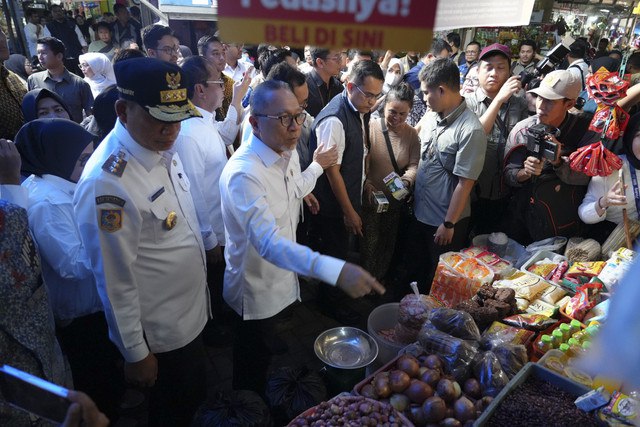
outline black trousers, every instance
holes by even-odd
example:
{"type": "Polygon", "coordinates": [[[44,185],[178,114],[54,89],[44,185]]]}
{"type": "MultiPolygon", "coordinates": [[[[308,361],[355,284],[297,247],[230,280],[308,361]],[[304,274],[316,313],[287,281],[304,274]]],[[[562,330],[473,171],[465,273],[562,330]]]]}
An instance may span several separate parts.
{"type": "MultiPolygon", "coordinates": [[[[312,217],[312,225],[313,231],[318,235],[318,247],[314,249],[325,255],[344,260],[348,259],[350,239],[349,233],[346,228],[342,217],[337,218],[320,215],[316,215],[312,217]]],[[[318,299],[320,303],[326,307],[337,308],[348,304],[348,298],[344,292],[334,286],[321,285],[318,289],[318,299]]]]}
{"type": "Polygon", "coordinates": [[[265,397],[268,370],[273,353],[270,346],[276,333],[276,324],[287,315],[289,307],[274,316],[269,318],[257,320],[243,320],[241,316],[234,312],[233,316],[234,320],[233,325],[234,332],[233,343],[233,390],[250,390],[258,393],[261,397],[265,397]]]}
{"type": "MultiPolygon", "coordinates": [[[[223,257],[223,261],[218,264],[213,264],[207,263],[207,285],[209,290],[211,306],[212,307],[213,319],[208,320],[208,325],[212,323],[219,324],[223,321],[223,314],[227,307],[224,302],[223,295],[224,272],[225,270],[226,264],[223,257]]],[[[221,250],[224,257],[224,246],[221,250]]]]}
{"type": "Polygon", "coordinates": [[[471,230],[474,236],[496,232],[504,232],[508,226],[505,223],[505,216],[507,212],[510,201],[509,196],[501,199],[495,200],[485,199],[481,198],[471,203],[471,230]]]}
{"type": "Polygon", "coordinates": [[[202,340],[199,336],[191,342],[182,348],[167,352],[154,354],[158,362],[158,375],[156,383],[150,390],[149,401],[149,426],[173,426],[177,427],[189,426],[196,411],[206,397],[206,355],[202,340]]]}
{"type": "Polygon", "coordinates": [[[122,358],[116,346],[109,340],[108,329],[104,312],[100,311],[89,315],[74,319],[69,325],[56,328],[56,334],[62,349],[70,364],[75,389],[85,392],[94,400],[100,410],[113,422],[118,418],[118,404],[125,390],[124,374],[122,368],[122,358]]]}
{"type": "Polygon", "coordinates": [[[470,221],[469,217],[462,219],[456,223],[452,242],[448,245],[437,245],[434,241],[434,236],[438,227],[428,225],[421,222],[413,217],[409,230],[409,239],[407,245],[406,257],[407,269],[407,277],[404,282],[409,283],[413,281],[417,282],[421,293],[425,294],[429,293],[439,259],[441,254],[451,251],[459,251],[467,245],[470,221]]]}

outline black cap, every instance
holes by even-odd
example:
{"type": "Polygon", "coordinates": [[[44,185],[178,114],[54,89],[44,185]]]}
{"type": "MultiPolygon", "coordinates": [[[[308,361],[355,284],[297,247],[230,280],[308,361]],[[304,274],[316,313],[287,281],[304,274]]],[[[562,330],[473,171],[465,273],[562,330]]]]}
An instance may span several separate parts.
{"type": "Polygon", "coordinates": [[[114,66],[118,89],[121,98],[134,101],[144,108],[151,116],[160,121],[169,123],[182,121],[192,117],[201,117],[200,113],[187,97],[187,77],[177,65],[153,58],[135,58],[118,62],[114,66]]]}

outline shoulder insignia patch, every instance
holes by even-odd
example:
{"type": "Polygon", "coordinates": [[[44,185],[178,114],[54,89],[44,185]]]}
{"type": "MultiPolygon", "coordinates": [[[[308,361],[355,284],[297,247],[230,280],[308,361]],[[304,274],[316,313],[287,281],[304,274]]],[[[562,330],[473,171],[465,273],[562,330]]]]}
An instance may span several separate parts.
{"type": "Polygon", "coordinates": [[[111,154],[107,160],[103,163],[102,168],[103,170],[116,176],[121,177],[123,174],[127,164],[126,156],[126,152],[121,150],[115,154],[111,154]]]}
{"type": "Polygon", "coordinates": [[[125,200],[117,196],[111,195],[101,195],[103,196],[98,196],[95,198],[96,202],[97,205],[104,204],[113,204],[121,207],[125,207],[124,206],[126,202],[125,200]]]}
{"type": "Polygon", "coordinates": [[[117,231],[122,228],[122,209],[101,209],[100,211],[99,226],[101,230],[108,232],[113,232],[117,231]]]}

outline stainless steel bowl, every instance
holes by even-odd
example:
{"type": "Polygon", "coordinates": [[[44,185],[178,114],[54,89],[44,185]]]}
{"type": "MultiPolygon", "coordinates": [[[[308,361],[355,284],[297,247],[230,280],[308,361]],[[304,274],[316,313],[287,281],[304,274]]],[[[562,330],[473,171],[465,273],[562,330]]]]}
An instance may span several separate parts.
{"type": "Polygon", "coordinates": [[[359,329],[351,327],[338,327],[322,332],[314,342],[314,349],[318,358],[327,365],[335,368],[344,369],[356,369],[364,367],[373,362],[377,356],[378,352],[378,345],[372,337],[363,331],[359,329]]]}

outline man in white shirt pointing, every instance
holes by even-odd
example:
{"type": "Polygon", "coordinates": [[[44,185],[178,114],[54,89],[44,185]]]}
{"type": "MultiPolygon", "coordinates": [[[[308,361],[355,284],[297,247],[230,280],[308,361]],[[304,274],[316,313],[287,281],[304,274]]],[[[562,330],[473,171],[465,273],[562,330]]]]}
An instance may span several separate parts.
{"type": "MultiPolygon", "coordinates": [[[[296,273],[306,275],[337,286],[354,299],[374,291],[384,294],[384,288],[368,273],[360,267],[335,258],[322,255],[294,242],[302,200],[296,193],[296,177],[300,172],[295,147],[306,115],[287,83],[271,80],[260,84],[252,93],[250,122],[254,132],[228,162],[220,179],[222,210],[227,236],[224,299],[238,315],[237,328],[234,337],[234,365],[233,388],[253,390],[263,395],[270,355],[266,342],[273,335],[274,317],[301,297],[296,273]]],[[[319,177],[322,173],[322,167],[315,161],[308,167],[319,177]]],[[[303,195],[307,194],[314,188],[315,180],[304,180],[307,186],[303,195]]],[[[325,148],[321,143],[314,154],[314,161],[325,148]]]]}

